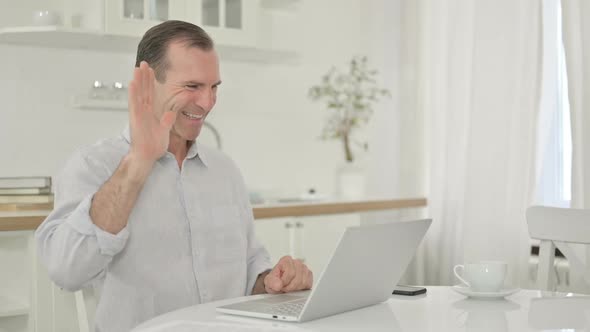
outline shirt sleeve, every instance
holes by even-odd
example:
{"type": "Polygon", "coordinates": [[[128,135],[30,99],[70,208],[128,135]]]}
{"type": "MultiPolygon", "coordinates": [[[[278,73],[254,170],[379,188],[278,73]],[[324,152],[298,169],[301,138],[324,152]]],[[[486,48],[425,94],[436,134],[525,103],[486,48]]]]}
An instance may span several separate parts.
{"type": "Polygon", "coordinates": [[[271,262],[269,253],[256,237],[254,227],[254,221],[252,207],[249,201],[249,196],[243,178],[239,175],[241,207],[241,215],[245,216],[247,224],[247,239],[248,243],[247,262],[247,284],[246,295],[251,295],[256,281],[259,274],[268,270],[271,270],[273,266],[271,262]]]}
{"type": "MultiPolygon", "coordinates": [[[[251,295],[254,286],[257,279],[258,275],[268,270],[271,270],[273,266],[270,260],[269,252],[265,248],[258,240],[255,235],[253,223],[251,223],[248,232],[248,261],[247,278],[248,276],[247,285],[247,295],[251,295]]],[[[250,215],[252,215],[251,208],[250,210],[250,215]]],[[[254,220],[252,216],[250,220],[254,220]]]]}
{"type": "Polygon", "coordinates": [[[64,169],[57,179],[55,190],[55,208],[35,232],[38,256],[43,264],[47,269],[50,277],[58,286],[73,291],[80,289],[101,276],[114,256],[124,248],[129,235],[126,227],[117,234],[111,234],[101,229],[94,224],[90,216],[90,209],[93,196],[110,176],[108,169],[84,155],[82,151],[78,151],[66,164],[64,169]]]}
{"type": "Polygon", "coordinates": [[[253,224],[248,232],[248,280],[246,284],[247,294],[249,295],[251,294],[259,274],[272,269],[272,264],[268,252],[264,246],[259,242],[254,233],[254,226],[253,224]]]}

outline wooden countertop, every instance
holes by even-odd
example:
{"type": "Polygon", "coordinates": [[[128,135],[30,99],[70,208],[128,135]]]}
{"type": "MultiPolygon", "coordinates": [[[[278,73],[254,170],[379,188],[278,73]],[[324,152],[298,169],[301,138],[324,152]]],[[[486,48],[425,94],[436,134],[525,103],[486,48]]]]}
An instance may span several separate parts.
{"type": "Polygon", "coordinates": [[[337,202],[331,201],[323,201],[302,203],[271,205],[262,205],[254,206],[253,209],[255,219],[259,219],[294,216],[306,216],[335,214],[354,213],[381,210],[399,209],[417,207],[425,207],[427,203],[426,198],[412,198],[408,199],[365,200],[361,201],[341,201],[337,202]]]}
{"type": "MultiPolygon", "coordinates": [[[[259,219],[283,217],[294,217],[320,215],[334,214],[355,213],[382,210],[387,210],[420,207],[424,207],[428,204],[426,198],[411,198],[409,199],[393,199],[350,201],[326,201],[280,204],[257,205],[253,206],[253,211],[255,219],[259,219]]],[[[27,210],[12,209],[12,211],[0,210],[0,231],[12,231],[33,230],[38,227],[51,211],[50,209],[36,210],[30,210],[30,205],[27,210]]]]}
{"type": "Polygon", "coordinates": [[[52,210],[23,210],[21,211],[0,211],[0,231],[12,231],[31,230],[35,230],[47,216],[52,210]]]}

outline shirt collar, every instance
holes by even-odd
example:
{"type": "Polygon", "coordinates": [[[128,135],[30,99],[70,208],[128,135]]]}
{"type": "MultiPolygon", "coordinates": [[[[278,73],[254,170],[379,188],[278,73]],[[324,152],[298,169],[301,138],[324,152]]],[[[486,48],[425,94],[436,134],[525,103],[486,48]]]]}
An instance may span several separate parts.
{"type": "MultiPolygon", "coordinates": [[[[198,157],[205,166],[207,166],[206,157],[203,156],[203,148],[199,148],[199,144],[195,140],[189,149],[187,153],[187,155],[186,159],[192,159],[198,156],[198,157]]],[[[125,128],[122,134],[125,141],[129,144],[131,144],[130,128],[129,123],[125,128]]]]}

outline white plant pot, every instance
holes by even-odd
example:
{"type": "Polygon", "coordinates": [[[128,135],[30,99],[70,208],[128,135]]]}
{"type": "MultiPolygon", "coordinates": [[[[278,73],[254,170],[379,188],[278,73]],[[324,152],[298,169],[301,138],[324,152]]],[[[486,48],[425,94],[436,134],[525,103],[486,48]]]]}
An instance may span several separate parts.
{"type": "Polygon", "coordinates": [[[339,199],[346,200],[355,200],[363,198],[365,194],[366,178],[364,167],[357,163],[346,162],[336,169],[336,183],[335,187],[336,191],[336,195],[339,199]]]}

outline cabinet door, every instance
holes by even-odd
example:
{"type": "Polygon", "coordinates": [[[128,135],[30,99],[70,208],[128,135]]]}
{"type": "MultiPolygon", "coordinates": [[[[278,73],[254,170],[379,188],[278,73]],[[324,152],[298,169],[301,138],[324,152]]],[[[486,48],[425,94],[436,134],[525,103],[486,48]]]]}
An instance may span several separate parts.
{"type": "Polygon", "coordinates": [[[292,218],[274,218],[270,219],[262,219],[254,221],[255,232],[257,237],[260,242],[268,251],[271,257],[271,261],[274,265],[282,257],[286,255],[290,255],[292,250],[291,245],[291,240],[290,235],[293,224],[290,220],[292,218]]]}
{"type": "Polygon", "coordinates": [[[183,0],[105,0],[105,32],[117,35],[142,36],[151,27],[169,19],[182,19],[186,9],[186,2],[183,0]]]}
{"type": "Polygon", "coordinates": [[[223,45],[244,46],[254,46],[255,42],[256,27],[256,16],[258,5],[258,0],[188,0],[186,4],[186,10],[187,20],[200,26],[208,32],[217,44],[223,45]]]}
{"type": "Polygon", "coordinates": [[[360,216],[356,214],[337,215],[277,218],[256,220],[254,224],[257,237],[270,253],[274,265],[282,256],[289,255],[295,258],[302,259],[313,272],[315,281],[319,278],[321,273],[328,262],[342,234],[347,226],[360,226],[360,216]]]}
{"type": "Polygon", "coordinates": [[[302,244],[300,251],[304,260],[307,265],[314,273],[314,282],[317,282],[318,278],[330,259],[346,227],[356,226],[360,226],[360,216],[357,214],[343,214],[341,215],[311,216],[299,219],[301,235],[299,240],[302,244]]]}

